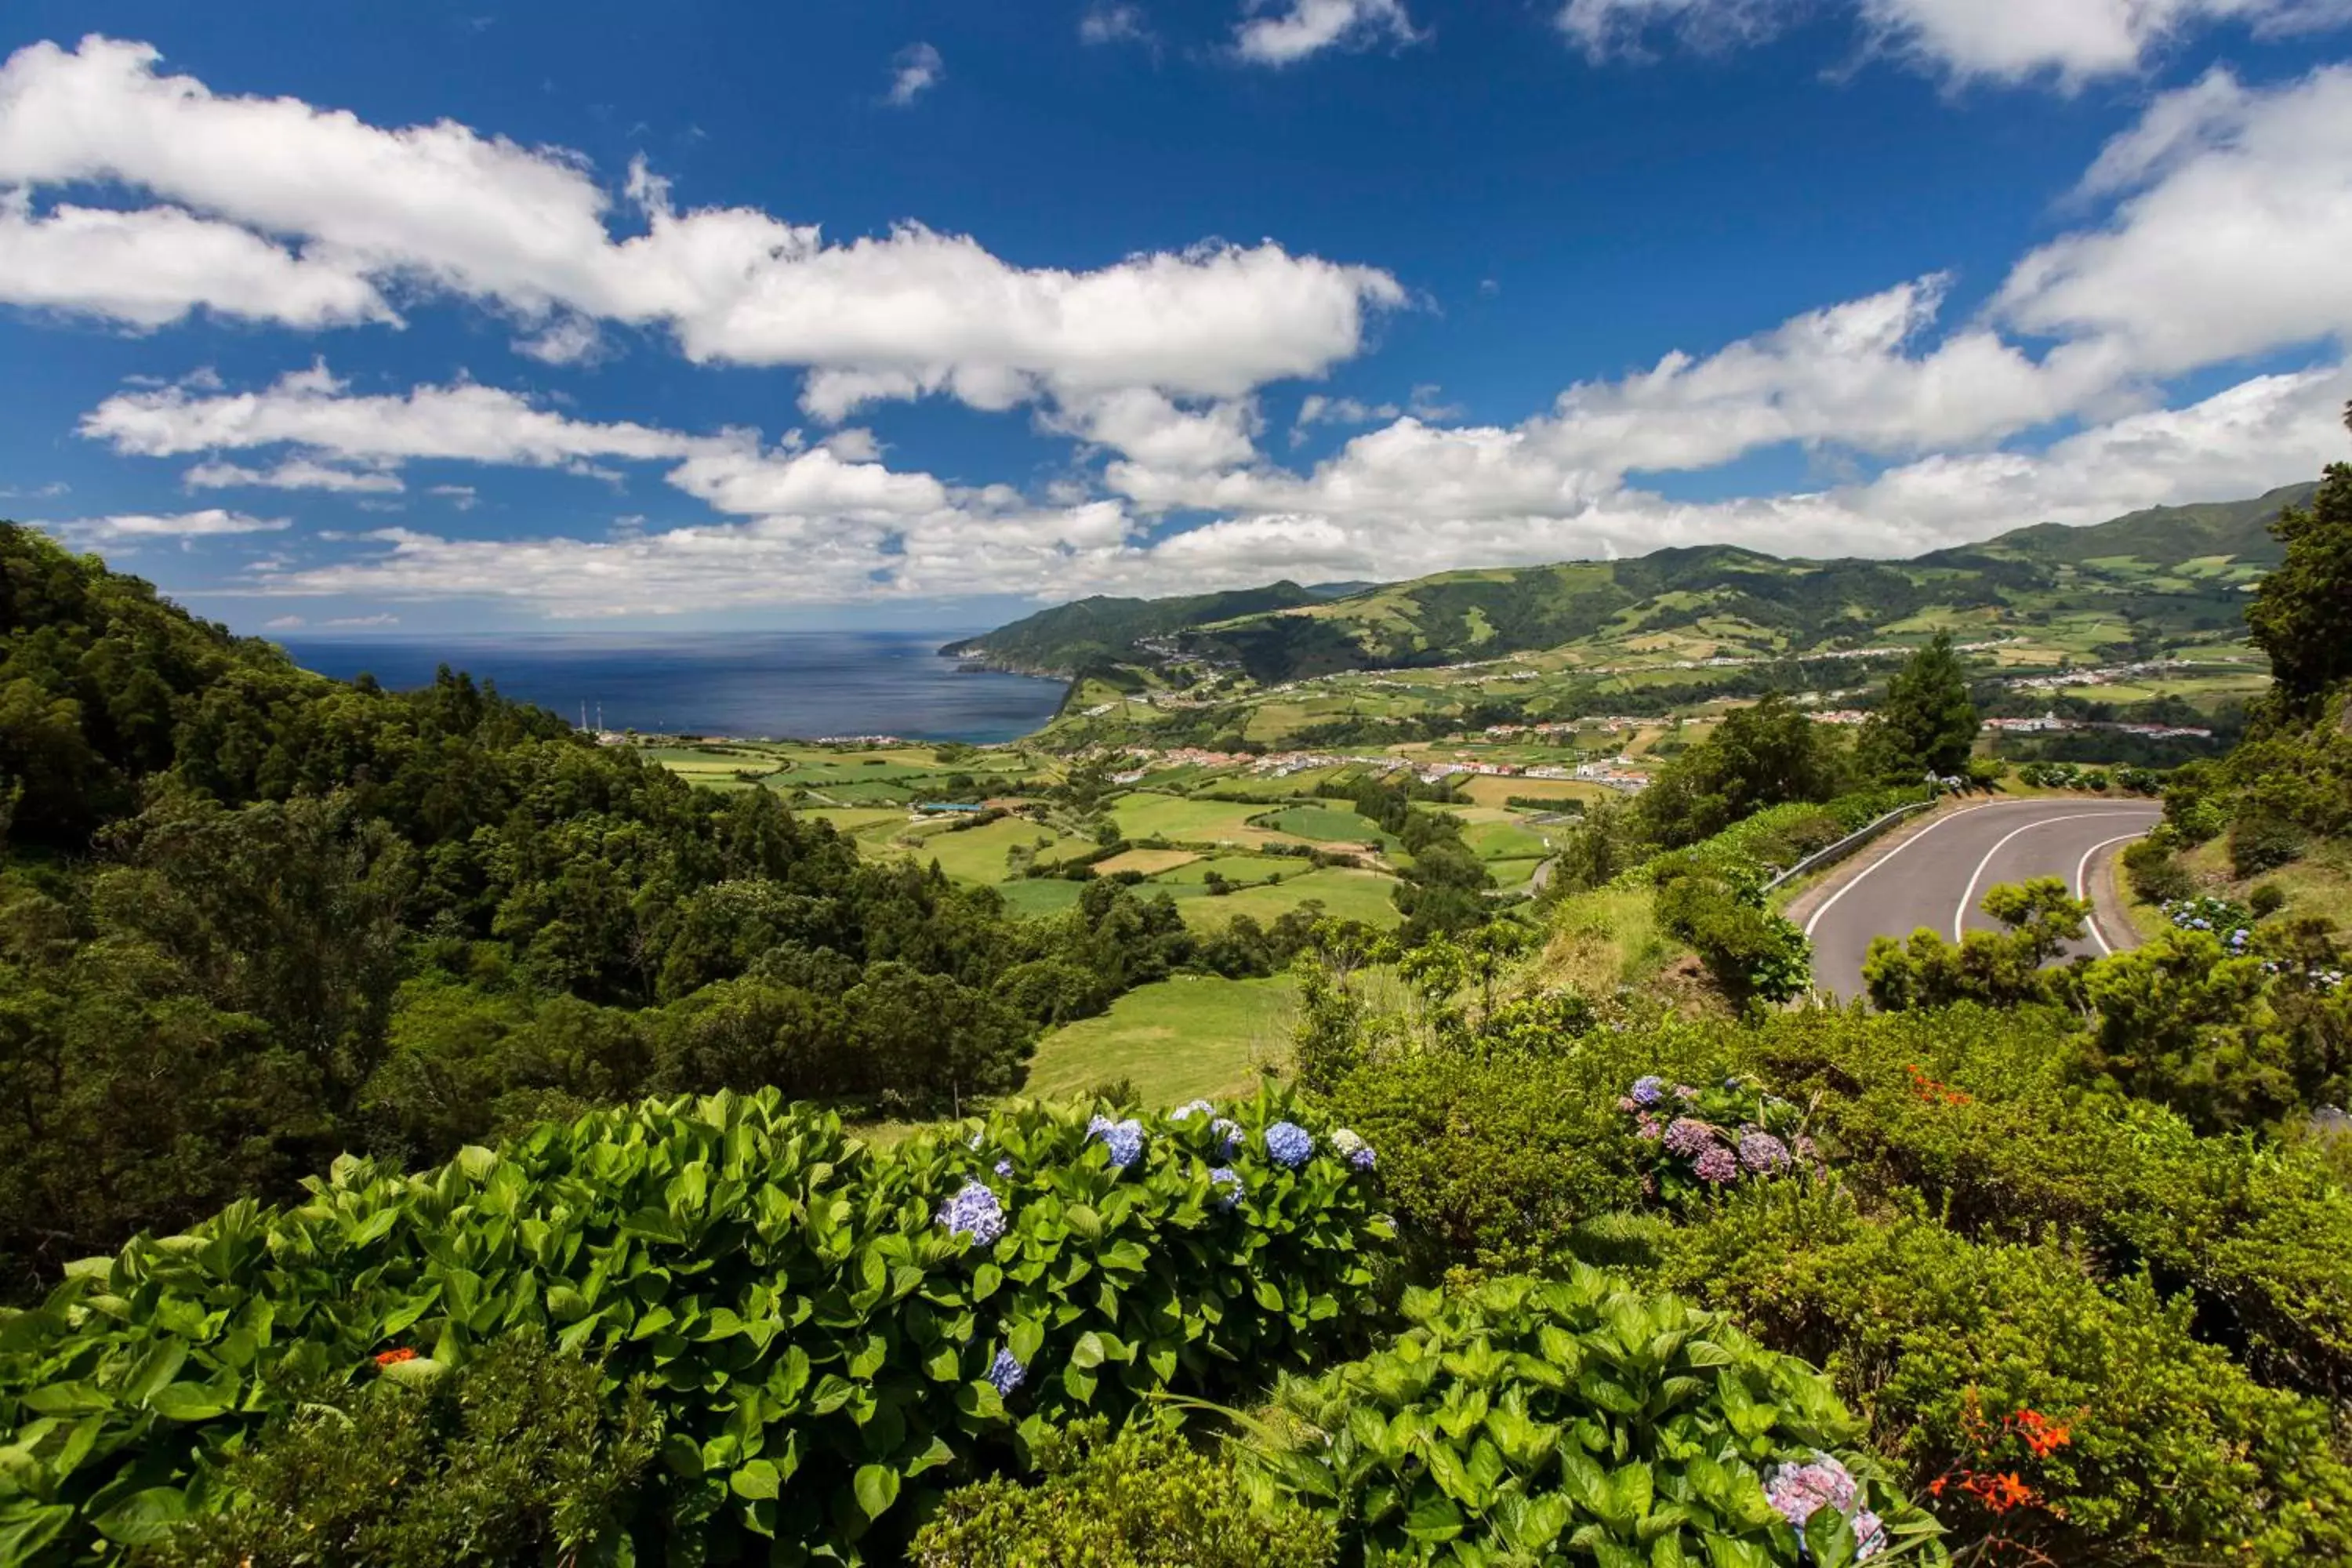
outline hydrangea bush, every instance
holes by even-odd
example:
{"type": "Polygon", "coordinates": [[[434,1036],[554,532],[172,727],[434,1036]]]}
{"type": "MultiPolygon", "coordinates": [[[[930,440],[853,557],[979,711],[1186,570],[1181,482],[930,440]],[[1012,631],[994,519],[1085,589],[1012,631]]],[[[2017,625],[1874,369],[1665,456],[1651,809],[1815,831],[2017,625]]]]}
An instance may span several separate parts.
{"type": "Polygon", "coordinates": [[[1646,1152],[1645,1190],[1662,1200],[1679,1203],[1703,1194],[1819,1168],[1819,1153],[1806,1129],[1805,1110],[1789,1100],[1767,1092],[1753,1077],[1733,1077],[1706,1089],[1645,1074],[1617,1102],[1638,1145],[1646,1152]]]}
{"type": "Polygon", "coordinates": [[[1153,1392],[1220,1393],[1343,1344],[1365,1320],[1377,1258],[1392,1238],[1372,1181],[1271,1097],[1217,1116],[1155,1117],[1090,1128],[1084,1112],[1028,1107],[879,1151],[847,1135],[836,1119],[765,1095],[666,1101],[598,1113],[412,1177],[349,1157],[286,1211],[240,1203],[186,1236],[143,1239],[80,1265],[42,1306],[0,1324],[0,1563],[108,1561],[214,1506],[216,1467],[300,1386],[322,1378],[429,1380],[509,1332],[537,1331],[600,1362],[610,1393],[642,1379],[665,1430],[646,1552],[688,1542],[717,1562],[773,1536],[782,1555],[860,1559],[869,1531],[888,1556],[929,1494],[989,1469],[1068,1417],[1120,1412],[1153,1392]]]}
{"type": "Polygon", "coordinates": [[[1876,1462],[1852,1447],[1862,1430],[1819,1372],[1754,1344],[1721,1316],[1696,1310],[1676,1297],[1637,1293],[1612,1276],[1580,1268],[1566,1281],[1496,1279],[1467,1297],[1409,1291],[1404,1309],[1413,1326],[1385,1350],[1314,1378],[1286,1379],[1243,1450],[1243,1482],[1260,1500],[1304,1500],[1326,1510],[1340,1526],[1343,1562],[1423,1563],[1779,1564],[1948,1561],[1935,1521],[1897,1491],[1876,1462]]]}

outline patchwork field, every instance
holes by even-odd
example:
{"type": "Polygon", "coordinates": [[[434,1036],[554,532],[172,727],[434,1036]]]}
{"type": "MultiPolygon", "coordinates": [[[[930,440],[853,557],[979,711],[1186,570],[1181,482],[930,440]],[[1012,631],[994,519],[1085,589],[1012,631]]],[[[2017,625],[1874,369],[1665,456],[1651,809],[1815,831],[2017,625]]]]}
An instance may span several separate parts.
{"type": "Polygon", "coordinates": [[[1295,837],[1253,826],[1249,819],[1263,813],[1265,807],[1255,804],[1139,793],[1121,797],[1113,811],[1123,836],[1131,841],[1158,837],[1175,843],[1229,844],[1250,847],[1280,842],[1301,842],[1295,837]]]}
{"type": "Polygon", "coordinates": [[[1324,914],[1387,928],[1400,923],[1401,918],[1391,899],[1396,879],[1376,872],[1328,867],[1286,879],[1279,885],[1244,889],[1223,897],[1186,899],[1181,905],[1187,924],[1207,930],[1244,913],[1266,924],[1311,900],[1319,902],[1324,914]]]}

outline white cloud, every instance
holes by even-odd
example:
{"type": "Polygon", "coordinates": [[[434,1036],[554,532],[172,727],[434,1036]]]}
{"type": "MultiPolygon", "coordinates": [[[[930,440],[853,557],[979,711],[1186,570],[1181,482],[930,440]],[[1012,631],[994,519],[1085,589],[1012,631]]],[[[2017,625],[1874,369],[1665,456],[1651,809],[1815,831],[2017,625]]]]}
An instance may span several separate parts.
{"type": "Polygon", "coordinates": [[[2352,333],[2352,68],[2334,67],[2277,89],[2250,90],[2222,72],[2157,100],[2136,129],[2112,142],[2084,182],[2085,196],[2123,196],[2112,222],[2059,238],[2025,258],[2012,272],[1995,307],[2002,318],[2025,331],[2095,342],[2143,373],[2164,374],[2331,336],[2352,333]]]}
{"type": "Polygon", "coordinates": [[[263,519],[219,509],[176,514],[129,514],[42,522],[36,524],[80,548],[161,540],[187,541],[284,531],[291,525],[289,519],[263,519]]]}
{"type": "Polygon", "coordinates": [[[121,394],[108,399],[82,419],[80,432],[130,456],[169,457],[207,451],[293,446],[313,458],[375,467],[426,458],[556,468],[594,458],[663,460],[749,447],[752,438],[743,433],[700,438],[630,423],[590,424],[535,407],[516,394],[473,384],[420,387],[400,395],[354,395],[322,365],[287,375],[262,392],[196,395],[180,386],[121,394]]]}
{"type": "Polygon", "coordinates": [[[346,628],[369,628],[393,626],[400,624],[400,616],[389,612],[363,616],[331,618],[320,623],[322,626],[346,628]]]}
{"type": "Polygon", "coordinates": [[[1139,6],[1130,4],[1099,4],[1091,7],[1082,15],[1079,24],[1079,36],[1082,42],[1090,45],[1129,43],[1150,44],[1155,41],[1145,14],[1139,6]]]}
{"type": "Polygon", "coordinates": [[[264,629],[270,631],[282,631],[299,629],[308,625],[306,618],[297,614],[273,617],[264,623],[264,629]]]}
{"type": "Polygon", "coordinates": [[[1156,468],[1186,473],[1216,471],[1247,463],[1256,456],[1254,439],[1261,424],[1255,405],[1246,399],[1220,402],[1200,408],[1186,408],[1150,390],[1130,389],[1072,400],[1041,419],[1045,428],[1108,448],[1156,468]]]}
{"type": "Polygon", "coordinates": [[[1277,67],[1290,65],[1333,47],[1360,48],[1388,43],[1405,46],[1422,40],[1401,0],[1248,0],[1250,14],[1234,28],[1234,49],[1239,58],[1250,63],[1277,67]]]}
{"type": "Polygon", "coordinates": [[[456,510],[462,512],[473,510],[479,502],[475,487],[457,484],[440,484],[429,487],[427,494],[446,500],[456,510]]]}
{"type": "Polygon", "coordinates": [[[379,469],[352,469],[339,468],[305,458],[291,458],[264,471],[224,462],[208,462],[191,468],[184,475],[184,483],[190,489],[264,488],[282,489],[310,489],[347,493],[399,493],[406,488],[397,474],[379,469]]]}
{"type": "Polygon", "coordinates": [[[395,320],[368,279],[341,261],[305,258],[238,226],[204,220],[172,206],[126,212],[65,205],[37,215],[26,194],[0,188],[0,303],[102,318],[139,330],[160,329],[201,308],[226,316],[308,329],[395,320]]]}
{"type": "Polygon", "coordinates": [[[586,342],[577,320],[666,329],[691,359],[809,368],[811,409],[838,415],[873,397],[946,393],[984,407],[1140,386],[1177,397],[1236,398],[1272,380],[1318,375],[1360,351],[1370,315],[1405,304],[1404,291],[1385,271],[1293,256],[1273,242],[1138,255],[1093,270],[1013,268],[971,239],[905,223],[885,235],[829,243],[820,230],[746,208],[677,209],[665,183],[640,164],[627,183],[629,237],[612,237],[606,192],[577,155],[524,147],[451,121],[390,131],[294,100],[221,97],[190,77],[162,75],[151,47],[90,37],[74,50],[36,43],[0,65],[0,186],[25,214],[26,192],[97,183],[148,194],[162,205],[109,220],[236,247],[238,256],[194,273],[151,239],[133,248],[140,268],[89,268],[87,287],[47,252],[0,251],[0,296],[152,327],[202,305],[308,325],[391,318],[375,285],[395,279],[406,292],[457,294],[509,312],[531,326],[530,345],[561,357],[586,342]]]}
{"type": "Polygon", "coordinates": [[[892,106],[906,107],[945,78],[944,61],[939,50],[927,42],[917,42],[899,51],[893,60],[891,83],[885,100],[892,106]]]}
{"type": "MultiPolygon", "coordinates": [[[[1874,47],[1953,78],[2011,82],[2047,77],[2070,90],[2094,79],[2139,72],[2161,51],[2192,29],[2238,22],[2264,36],[2325,28],[2352,22],[2352,0],[1850,0],[1859,25],[1874,47]]],[[[1652,39],[1663,37],[1705,50],[1759,42],[1801,18],[1834,8],[1823,0],[1568,0],[1558,15],[1559,26],[1591,58],[1643,55],[1652,39]]]]}

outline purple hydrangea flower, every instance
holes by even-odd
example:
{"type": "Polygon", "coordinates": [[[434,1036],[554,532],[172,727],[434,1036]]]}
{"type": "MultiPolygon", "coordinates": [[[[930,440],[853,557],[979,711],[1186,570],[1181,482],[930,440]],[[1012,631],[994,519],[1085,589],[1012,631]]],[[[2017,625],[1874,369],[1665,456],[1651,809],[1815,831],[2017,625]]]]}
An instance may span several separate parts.
{"type": "Polygon", "coordinates": [[[1663,1135],[1665,1125],[1655,1117],[1645,1113],[1641,1116],[1636,1128],[1636,1137],[1648,1141],[1658,1141],[1663,1135]]]}
{"type": "Polygon", "coordinates": [[[1630,1096],[1623,1096],[1617,1099],[1617,1109],[1623,1112],[1633,1113],[1640,1109],[1638,1103],[1630,1096]]]}
{"type": "Polygon", "coordinates": [[[1637,1079],[1632,1087],[1630,1098],[1643,1107],[1654,1106],[1664,1098],[1666,1087],[1663,1079],[1653,1074],[1637,1079]]]}
{"type": "Polygon", "coordinates": [[[1685,1118],[1676,1118],[1664,1131],[1663,1142],[1667,1152],[1678,1157],[1690,1158],[1715,1145],[1714,1130],[1706,1123],[1685,1118]]]}
{"type": "Polygon", "coordinates": [[[1860,1489],[1846,1467],[1832,1457],[1817,1454],[1812,1461],[1801,1465],[1784,1463],[1775,1470],[1767,1487],[1768,1500],[1799,1534],[1801,1552],[1809,1559],[1811,1555],[1801,1535],[1807,1521],[1826,1507],[1846,1516],[1857,1543],[1856,1561],[1866,1561],[1885,1551],[1890,1541],[1883,1521],[1872,1510],[1857,1508],[1860,1489]]]}
{"type": "Polygon", "coordinates": [[[969,1235],[978,1247],[992,1247],[1004,1234],[1005,1223],[1001,1205],[993,1192],[979,1181],[968,1181],[940,1209],[937,1221],[955,1234],[969,1235]]]}
{"type": "Polygon", "coordinates": [[[1683,1100],[1692,1100],[1697,1098],[1698,1092],[1694,1087],[1687,1085],[1676,1085],[1673,1092],[1676,1098],[1683,1100]]]}
{"type": "Polygon", "coordinates": [[[1003,1396],[1009,1396],[1025,1382],[1026,1370],[1009,1349],[1001,1349],[984,1377],[1003,1396]]]}
{"type": "Polygon", "coordinates": [[[1314,1138],[1304,1129],[1286,1120],[1274,1124],[1265,1131],[1265,1139],[1267,1153],[1278,1163],[1294,1169],[1306,1163],[1313,1152],[1314,1138]]]}
{"type": "Polygon", "coordinates": [[[1738,1162],[1729,1150],[1718,1144],[1711,1145],[1693,1163],[1693,1173],[1702,1180],[1714,1184],[1724,1184],[1737,1180],[1739,1173],[1738,1162]]]}
{"type": "Polygon", "coordinates": [[[1857,1542],[1856,1562],[1866,1561],[1883,1552],[1887,1547],[1889,1537],[1882,1520],[1870,1510],[1863,1508],[1854,1513],[1850,1522],[1857,1542]]]}
{"type": "Polygon", "coordinates": [[[1097,1116],[1089,1122],[1088,1134],[1090,1138],[1099,1138],[1109,1151],[1110,1163],[1114,1167],[1123,1169],[1133,1165],[1141,1158],[1145,1139],[1139,1121],[1129,1119],[1115,1122],[1105,1117],[1097,1116]]]}
{"type": "Polygon", "coordinates": [[[1001,1179],[1010,1179],[1014,1175],[1015,1170],[1013,1163],[1009,1158],[1001,1158],[993,1167],[994,1173],[1001,1179]]]}
{"type": "Polygon", "coordinates": [[[1362,1137],[1349,1129],[1339,1129],[1333,1133],[1330,1140],[1335,1151],[1344,1158],[1352,1169],[1360,1173],[1369,1172],[1375,1167],[1375,1152],[1362,1137]]]}
{"type": "Polygon", "coordinates": [[[1763,1173],[1776,1173],[1789,1168],[1793,1162],[1789,1149],[1778,1137],[1760,1130],[1751,1129],[1743,1132],[1738,1141],[1738,1162],[1749,1171],[1763,1173]]]}
{"type": "Polygon", "coordinates": [[[1239,1204],[1244,1189],[1243,1179],[1230,1167],[1218,1167],[1211,1170],[1209,1175],[1216,1206],[1222,1210],[1230,1210],[1239,1204]]]}

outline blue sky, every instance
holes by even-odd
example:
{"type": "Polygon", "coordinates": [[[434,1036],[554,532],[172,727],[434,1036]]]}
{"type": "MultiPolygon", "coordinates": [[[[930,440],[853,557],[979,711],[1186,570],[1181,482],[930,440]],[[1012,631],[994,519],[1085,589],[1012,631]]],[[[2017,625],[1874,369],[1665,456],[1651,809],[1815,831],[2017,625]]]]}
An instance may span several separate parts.
{"type": "Polygon", "coordinates": [[[2087,522],[2147,504],[2256,493],[2342,454],[2352,268],[2352,0],[1274,0],[803,5],[236,6],[18,0],[0,30],[0,513],[39,522],[245,630],[977,624],[1077,595],[1380,577],[1725,540],[1785,553],[1905,554],[2045,519],[2087,522]]]}

